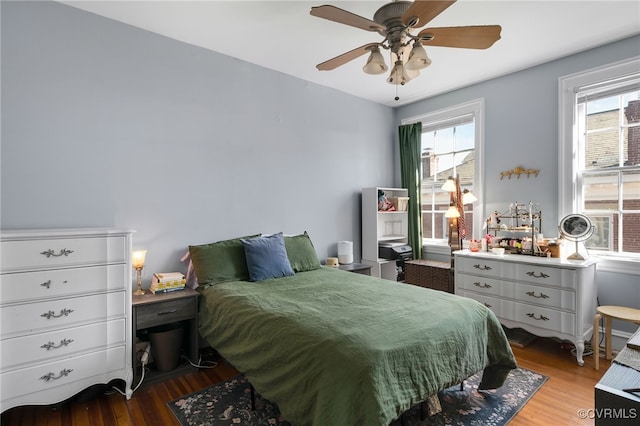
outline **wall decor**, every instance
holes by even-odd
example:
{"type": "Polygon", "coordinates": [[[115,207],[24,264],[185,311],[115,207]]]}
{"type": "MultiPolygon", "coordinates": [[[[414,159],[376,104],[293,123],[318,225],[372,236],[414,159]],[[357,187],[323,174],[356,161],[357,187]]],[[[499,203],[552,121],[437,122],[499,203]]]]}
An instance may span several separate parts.
{"type": "Polygon", "coordinates": [[[537,177],[539,173],[539,169],[526,169],[520,166],[518,166],[513,169],[506,171],[500,173],[500,179],[502,180],[505,176],[509,178],[510,180],[512,175],[517,175],[518,180],[522,174],[526,174],[528,179],[532,174],[536,177],[537,177]]]}

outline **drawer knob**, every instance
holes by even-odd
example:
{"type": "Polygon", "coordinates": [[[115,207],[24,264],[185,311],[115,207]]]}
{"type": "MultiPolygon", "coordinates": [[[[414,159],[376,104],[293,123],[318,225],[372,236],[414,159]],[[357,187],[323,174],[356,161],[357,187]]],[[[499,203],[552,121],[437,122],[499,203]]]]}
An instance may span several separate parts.
{"type": "Polygon", "coordinates": [[[158,312],[157,315],[161,316],[162,315],[169,315],[177,312],[177,309],[173,309],[169,311],[158,312]]]}
{"type": "Polygon", "coordinates": [[[533,313],[527,313],[527,316],[536,320],[540,320],[547,321],[550,319],[542,315],[539,315],[537,318],[536,315],[533,313]]]}
{"type": "Polygon", "coordinates": [[[526,274],[532,277],[537,278],[549,278],[549,275],[546,274],[541,272],[538,274],[537,274],[533,271],[529,272],[526,273],[526,274]]]}
{"type": "Polygon", "coordinates": [[[534,291],[529,291],[531,292],[527,292],[526,294],[531,297],[544,299],[549,298],[549,296],[541,292],[540,295],[536,295],[534,291]]]}
{"type": "Polygon", "coordinates": [[[479,266],[481,265],[478,264],[474,265],[474,268],[481,270],[490,270],[493,269],[489,266],[485,265],[479,266]]]}
{"type": "Polygon", "coordinates": [[[66,376],[70,374],[73,370],[74,369],[62,369],[57,377],[54,372],[50,372],[47,374],[40,377],[40,379],[45,381],[46,382],[50,381],[51,380],[56,380],[66,376]]]}
{"type": "Polygon", "coordinates": [[[53,256],[54,257],[67,256],[75,251],[69,250],[65,248],[66,249],[61,249],[59,253],[55,254],[57,253],[55,251],[51,249],[41,252],[41,254],[46,256],[48,258],[53,256]]]}
{"type": "Polygon", "coordinates": [[[64,346],[68,346],[72,341],[73,343],[73,339],[68,339],[64,338],[66,339],[62,339],[58,345],[51,341],[47,343],[42,345],[41,348],[48,350],[60,348],[64,346]]]}
{"type": "Polygon", "coordinates": [[[73,310],[65,308],[60,311],[60,314],[56,315],[54,311],[49,311],[45,313],[41,314],[41,317],[45,317],[46,319],[57,318],[64,316],[68,316],[69,314],[73,312],[73,310]]]}
{"type": "Polygon", "coordinates": [[[474,282],[474,285],[480,288],[492,288],[492,286],[486,283],[474,282]]]}

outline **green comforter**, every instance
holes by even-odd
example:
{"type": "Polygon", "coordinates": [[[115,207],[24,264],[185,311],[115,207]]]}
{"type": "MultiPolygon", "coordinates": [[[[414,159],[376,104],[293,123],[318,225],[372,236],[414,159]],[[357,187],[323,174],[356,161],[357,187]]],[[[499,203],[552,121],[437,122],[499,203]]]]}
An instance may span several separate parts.
{"type": "Polygon", "coordinates": [[[321,269],[256,283],[242,281],[218,284],[205,289],[200,311],[200,333],[226,360],[243,372],[261,395],[278,405],[284,417],[298,426],[311,425],[320,426],[387,425],[410,407],[484,369],[481,388],[495,388],[502,385],[510,370],[516,367],[515,359],[499,322],[491,311],[476,301],[442,292],[323,267],[321,269]]]}

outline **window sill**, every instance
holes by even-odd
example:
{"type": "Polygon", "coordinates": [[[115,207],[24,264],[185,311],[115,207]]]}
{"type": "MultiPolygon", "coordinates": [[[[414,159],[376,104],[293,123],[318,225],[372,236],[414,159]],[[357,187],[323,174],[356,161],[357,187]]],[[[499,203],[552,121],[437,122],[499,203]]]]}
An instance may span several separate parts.
{"type": "Polygon", "coordinates": [[[640,276],[640,257],[628,257],[592,254],[591,256],[598,259],[598,270],[600,271],[617,273],[640,276]]]}

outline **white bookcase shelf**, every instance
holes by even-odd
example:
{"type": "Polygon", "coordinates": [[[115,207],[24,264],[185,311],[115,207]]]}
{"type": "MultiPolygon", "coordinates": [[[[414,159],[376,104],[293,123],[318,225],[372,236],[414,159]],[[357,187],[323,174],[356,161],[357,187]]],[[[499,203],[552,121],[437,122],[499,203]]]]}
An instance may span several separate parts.
{"type": "Polygon", "coordinates": [[[395,281],[397,276],[397,269],[395,260],[379,259],[379,243],[395,242],[402,244],[408,244],[408,211],[378,211],[379,190],[383,192],[388,199],[399,197],[408,197],[408,189],[398,188],[372,187],[363,189],[362,194],[362,262],[372,266],[370,275],[395,281]]]}

